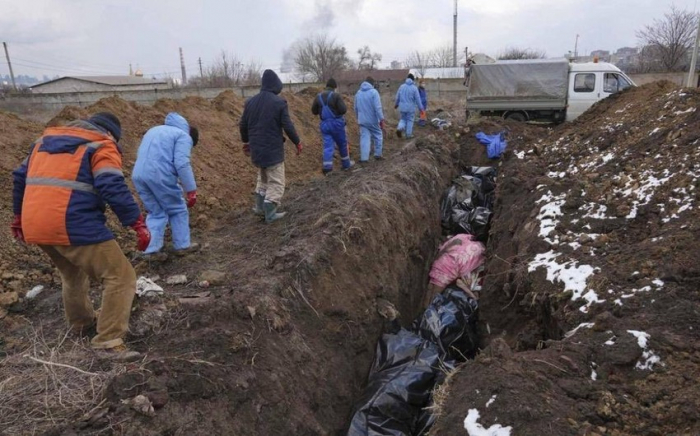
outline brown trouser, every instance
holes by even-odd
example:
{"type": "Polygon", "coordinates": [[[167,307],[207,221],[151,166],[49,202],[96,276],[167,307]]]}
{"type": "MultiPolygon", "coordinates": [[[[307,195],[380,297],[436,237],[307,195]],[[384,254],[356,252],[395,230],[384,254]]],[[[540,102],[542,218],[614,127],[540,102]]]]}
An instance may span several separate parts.
{"type": "Polygon", "coordinates": [[[103,283],[102,305],[97,322],[97,335],[91,341],[93,347],[103,349],[116,347],[123,344],[123,338],[127,332],[132,303],[136,288],[136,277],[134,269],[119,247],[116,241],[112,240],[96,244],[83,246],[39,246],[47,253],[58,269],[62,280],[62,293],[66,317],[71,328],[78,331],[91,326],[95,321],[95,312],[89,296],[90,278],[103,283]]]}
{"type": "Polygon", "coordinates": [[[265,201],[271,202],[279,205],[283,196],[285,188],[285,169],[284,162],[267,168],[259,168],[256,190],[257,193],[265,197],[265,201]]]}

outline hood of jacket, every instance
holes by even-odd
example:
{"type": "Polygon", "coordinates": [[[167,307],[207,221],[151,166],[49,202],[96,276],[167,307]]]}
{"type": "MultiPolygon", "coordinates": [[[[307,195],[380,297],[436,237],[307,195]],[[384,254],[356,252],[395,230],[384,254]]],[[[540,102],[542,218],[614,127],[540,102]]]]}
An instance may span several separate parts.
{"type": "Polygon", "coordinates": [[[268,70],[270,69],[264,71],[262,78],[261,91],[265,91],[272,92],[275,94],[279,94],[282,90],[283,86],[282,82],[276,73],[272,70],[268,70]]]}
{"type": "Polygon", "coordinates": [[[184,117],[179,114],[175,112],[171,112],[166,116],[165,121],[165,125],[168,126],[175,127],[179,129],[188,134],[189,134],[189,125],[187,121],[184,117]]]}
{"type": "Polygon", "coordinates": [[[80,146],[93,142],[111,140],[111,138],[105,130],[85,120],[72,121],[65,126],[49,128],[45,130],[39,150],[52,154],[63,153],[72,153],[80,146]],[[80,129],[79,133],[76,133],[76,129],[80,129]]]}
{"type": "Polygon", "coordinates": [[[413,79],[407,78],[405,82],[405,84],[409,85],[413,85],[414,83],[413,79]]]}
{"type": "Polygon", "coordinates": [[[373,85],[370,83],[366,81],[362,83],[360,87],[360,91],[364,91],[362,92],[369,91],[375,89],[373,85]]]}

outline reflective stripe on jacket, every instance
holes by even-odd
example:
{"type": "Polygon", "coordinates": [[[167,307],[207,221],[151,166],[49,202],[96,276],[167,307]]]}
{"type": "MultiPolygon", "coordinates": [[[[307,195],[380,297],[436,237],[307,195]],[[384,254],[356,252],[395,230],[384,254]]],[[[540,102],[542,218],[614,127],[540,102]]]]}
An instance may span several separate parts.
{"type": "Polygon", "coordinates": [[[52,245],[88,245],[102,242],[115,238],[106,225],[105,204],[109,204],[123,225],[128,226],[134,224],[140,215],[140,211],[130,192],[123,176],[121,152],[111,136],[87,121],[76,121],[66,126],[46,128],[42,137],[32,146],[31,154],[14,173],[14,213],[22,215],[22,225],[26,241],[33,244],[52,245]]]}

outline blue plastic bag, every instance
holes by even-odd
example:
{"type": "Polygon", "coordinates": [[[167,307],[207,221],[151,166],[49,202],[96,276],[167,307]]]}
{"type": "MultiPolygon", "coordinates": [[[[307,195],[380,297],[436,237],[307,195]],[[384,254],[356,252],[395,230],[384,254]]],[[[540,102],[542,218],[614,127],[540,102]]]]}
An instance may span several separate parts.
{"type": "Polygon", "coordinates": [[[505,131],[498,134],[492,135],[487,135],[482,132],[476,133],[476,139],[481,143],[487,147],[487,155],[489,159],[497,159],[501,157],[507,146],[507,142],[505,138],[506,133],[505,131]]]}

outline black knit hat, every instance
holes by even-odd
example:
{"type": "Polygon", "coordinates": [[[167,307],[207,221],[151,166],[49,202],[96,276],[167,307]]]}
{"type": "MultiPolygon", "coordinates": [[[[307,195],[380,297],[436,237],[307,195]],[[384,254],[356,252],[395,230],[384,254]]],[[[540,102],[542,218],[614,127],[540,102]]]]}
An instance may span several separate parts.
{"type": "Polygon", "coordinates": [[[415,76],[411,73],[409,73],[407,77],[407,78],[412,80],[415,81],[415,76]]]}
{"type": "Polygon", "coordinates": [[[89,122],[106,130],[113,136],[116,141],[119,141],[121,137],[121,125],[119,120],[114,114],[107,112],[101,112],[94,115],[88,119],[89,122]]]}
{"type": "Polygon", "coordinates": [[[366,76],[368,77],[364,80],[373,86],[375,86],[375,81],[372,76],[366,76]]]}
{"type": "Polygon", "coordinates": [[[191,126],[190,129],[190,135],[192,139],[193,143],[193,147],[197,145],[199,137],[199,132],[197,128],[191,126]]]}
{"type": "Polygon", "coordinates": [[[336,89],[338,86],[336,80],[332,78],[331,78],[327,81],[326,86],[327,88],[336,89]]]}

